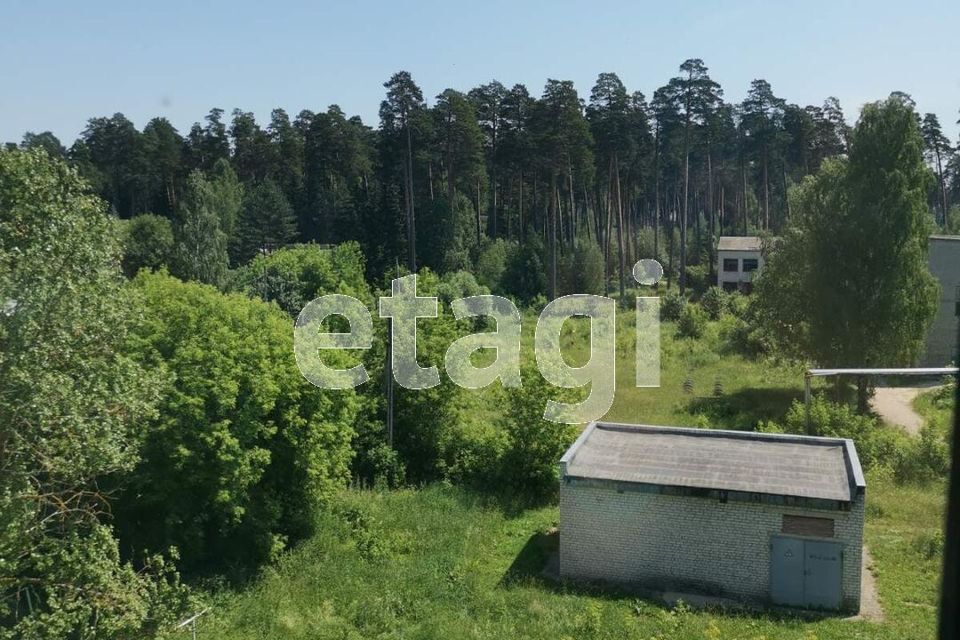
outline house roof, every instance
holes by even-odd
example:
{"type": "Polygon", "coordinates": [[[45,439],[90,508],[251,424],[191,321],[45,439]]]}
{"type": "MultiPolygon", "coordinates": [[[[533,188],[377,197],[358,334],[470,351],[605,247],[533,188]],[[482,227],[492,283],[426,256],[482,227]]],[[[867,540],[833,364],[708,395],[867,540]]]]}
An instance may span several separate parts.
{"type": "Polygon", "coordinates": [[[721,251],[760,251],[762,247],[762,242],[760,237],[754,236],[720,236],[717,248],[721,251]]]}
{"type": "Polygon", "coordinates": [[[851,502],[866,486],[854,445],[851,440],[794,435],[606,423],[591,423],[560,460],[562,477],[691,489],[704,489],[834,501],[851,502]]]}

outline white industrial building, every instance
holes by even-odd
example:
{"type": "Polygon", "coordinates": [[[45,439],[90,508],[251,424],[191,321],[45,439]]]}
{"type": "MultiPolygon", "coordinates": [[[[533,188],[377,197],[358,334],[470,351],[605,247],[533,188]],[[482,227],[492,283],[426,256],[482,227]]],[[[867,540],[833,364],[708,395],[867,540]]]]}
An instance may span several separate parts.
{"type": "Polygon", "coordinates": [[[960,323],[960,236],[948,236],[936,235],[929,238],[928,262],[931,273],[937,280],[940,286],[940,297],[937,312],[927,333],[924,352],[920,363],[925,366],[943,366],[955,361],[958,353],[958,323],[960,323]]]}
{"type": "Polygon", "coordinates": [[[691,592],[770,604],[857,612],[860,605],[865,483],[855,448],[851,440],[777,434],[600,423],[591,423],[560,461],[560,576],[565,579],[629,584],[652,590],[691,592]]]}
{"type": "Polygon", "coordinates": [[[717,250],[717,286],[728,292],[739,291],[745,293],[751,293],[755,275],[762,269],[764,261],[762,241],[758,236],[721,236],[718,241],[717,250]]]}

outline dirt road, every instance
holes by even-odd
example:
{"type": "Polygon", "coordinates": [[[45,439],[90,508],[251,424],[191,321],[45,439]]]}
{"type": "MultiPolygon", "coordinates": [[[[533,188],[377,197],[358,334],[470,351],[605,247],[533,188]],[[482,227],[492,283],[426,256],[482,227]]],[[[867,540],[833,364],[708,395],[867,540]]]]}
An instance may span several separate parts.
{"type": "Polygon", "coordinates": [[[871,407],[885,422],[903,427],[910,434],[917,435],[924,423],[923,418],[913,409],[912,402],[919,394],[930,390],[937,385],[930,385],[917,387],[876,387],[874,395],[871,401],[871,407]]]}

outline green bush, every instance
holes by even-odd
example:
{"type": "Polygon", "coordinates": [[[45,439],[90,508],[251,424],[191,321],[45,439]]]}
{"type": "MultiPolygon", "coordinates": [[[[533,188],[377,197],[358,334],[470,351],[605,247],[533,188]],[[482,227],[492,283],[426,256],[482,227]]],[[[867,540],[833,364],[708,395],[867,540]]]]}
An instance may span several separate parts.
{"type": "Polygon", "coordinates": [[[576,438],[580,427],[547,421],[543,417],[544,408],[549,399],[566,402],[574,401],[572,390],[553,387],[546,382],[535,367],[527,365],[522,372],[522,386],[507,389],[506,442],[499,466],[499,486],[506,491],[533,501],[548,498],[556,493],[558,476],[557,461],[576,438]]]}
{"type": "Polygon", "coordinates": [[[565,256],[562,262],[562,280],[561,291],[565,294],[588,294],[599,295],[603,293],[604,285],[604,275],[603,254],[599,246],[593,240],[581,237],[572,255],[565,256]]]}
{"type": "Polygon", "coordinates": [[[489,289],[484,286],[480,285],[471,273],[466,271],[455,271],[446,273],[441,277],[437,289],[437,296],[443,304],[449,306],[453,300],[466,297],[489,295],[490,293],[489,289]]]}
{"type": "Polygon", "coordinates": [[[960,234],[960,205],[954,204],[950,208],[946,217],[944,230],[948,233],[953,234],[960,234]]]}
{"type": "MultiPolygon", "coordinates": [[[[397,451],[389,447],[386,442],[379,440],[356,447],[356,456],[353,461],[352,470],[361,481],[367,481],[375,487],[396,488],[404,485],[406,481],[406,469],[397,451]]],[[[382,436],[382,428],[376,430],[377,435],[382,436]]]]}
{"type": "Polygon", "coordinates": [[[821,397],[814,397],[810,404],[810,428],[807,428],[804,404],[798,401],[794,402],[784,419],[787,432],[853,439],[861,462],[865,468],[884,467],[892,471],[898,482],[924,482],[945,476],[949,468],[949,447],[943,437],[934,430],[927,427],[922,429],[919,437],[912,437],[897,428],[883,426],[872,416],[858,414],[848,405],[831,402],[821,397]]]}
{"type": "Polygon", "coordinates": [[[283,248],[267,255],[259,255],[233,273],[228,288],[267,301],[274,301],[291,316],[297,316],[305,305],[316,297],[327,294],[336,293],[353,296],[372,307],[373,302],[372,293],[364,278],[364,258],[358,244],[354,242],[347,242],[330,249],[323,249],[313,244],[297,245],[283,248]]]}
{"type": "Polygon", "coordinates": [[[722,319],[721,330],[729,345],[736,351],[747,356],[754,357],[775,352],[775,341],[770,326],[759,317],[756,306],[752,302],[753,298],[736,293],[728,295],[728,308],[731,312],[728,316],[722,319]]]}
{"type": "Polygon", "coordinates": [[[918,438],[910,438],[903,448],[894,469],[896,479],[901,482],[910,482],[921,483],[940,478],[945,478],[950,468],[950,453],[948,443],[935,429],[925,426],[921,430],[918,438]]]}
{"type": "Polygon", "coordinates": [[[686,338],[697,338],[701,337],[706,327],[707,321],[707,314],[697,305],[689,304],[684,307],[677,324],[677,330],[678,336],[686,338]]]}
{"type": "Polygon", "coordinates": [[[537,235],[529,235],[517,251],[513,252],[509,259],[502,283],[503,293],[514,296],[523,301],[529,301],[546,292],[547,288],[547,274],[544,245],[537,235]]]}
{"type": "Polygon", "coordinates": [[[492,291],[499,293],[505,290],[503,279],[511,256],[517,249],[516,243],[506,241],[502,239],[498,239],[486,243],[480,251],[476,261],[475,275],[478,282],[492,291]]]}
{"type": "MultiPolygon", "coordinates": [[[[428,482],[443,479],[445,470],[443,445],[447,432],[456,422],[456,402],[464,391],[441,373],[439,384],[427,389],[410,390],[394,385],[395,401],[395,446],[406,471],[407,480],[416,483],[428,482]]],[[[447,305],[439,305],[437,317],[419,325],[417,335],[418,361],[422,367],[436,366],[442,373],[444,369],[444,354],[451,343],[460,336],[473,331],[473,321],[457,322],[447,305]]],[[[419,296],[439,296],[443,283],[436,274],[425,268],[418,273],[417,292],[419,296]]],[[[464,279],[453,273],[447,281],[448,293],[464,284],[464,279]]],[[[477,285],[470,277],[471,286],[477,285]]],[[[370,390],[378,394],[376,387],[370,390]]]]}
{"type": "Polygon", "coordinates": [[[686,271],[686,284],[689,290],[699,294],[705,292],[712,284],[710,276],[710,268],[708,264],[688,265],[686,271]]]}
{"type": "MultiPolygon", "coordinates": [[[[313,387],[301,376],[294,359],[290,318],[275,307],[238,295],[222,295],[210,286],[184,283],[166,275],[141,272],[131,285],[144,300],[144,319],[133,342],[133,352],[139,361],[166,374],[157,417],[142,427],[142,459],[127,479],[127,488],[115,510],[117,525],[133,549],[179,548],[186,567],[253,564],[273,557],[288,541],[309,533],[316,508],[348,479],[353,425],[361,401],[353,391],[326,391],[313,387]]],[[[324,354],[328,365],[343,368],[353,364],[342,351],[324,354]]]]}
{"type": "Polygon", "coordinates": [[[661,319],[674,321],[678,320],[687,304],[686,299],[677,292],[674,291],[664,296],[661,302],[661,319]]]}
{"type": "Polygon", "coordinates": [[[850,406],[829,401],[818,395],[812,399],[810,406],[810,426],[807,428],[805,404],[795,400],[785,418],[787,431],[794,433],[806,433],[819,436],[851,439],[855,442],[860,460],[864,467],[885,466],[894,468],[898,465],[902,448],[908,445],[909,439],[907,435],[896,429],[884,427],[872,416],[857,414],[850,406]]]}
{"type": "Polygon", "coordinates": [[[174,237],[172,223],[166,218],[151,214],[140,214],[125,222],[122,235],[123,253],[123,270],[131,278],[142,268],[157,270],[168,265],[174,253],[174,237]]]}
{"type": "Polygon", "coordinates": [[[656,240],[653,228],[644,226],[637,232],[637,240],[638,256],[656,259],[663,264],[667,262],[666,257],[667,241],[663,227],[659,229],[660,239],[656,240]],[[657,250],[655,253],[655,244],[657,250]]]}
{"type": "Polygon", "coordinates": [[[713,286],[707,289],[701,298],[700,303],[703,309],[711,320],[719,320],[722,315],[727,311],[728,306],[727,295],[721,288],[713,286]]]}
{"type": "Polygon", "coordinates": [[[170,565],[157,558],[146,558],[138,570],[120,556],[127,544],[116,539],[110,518],[117,478],[123,478],[138,462],[137,434],[155,413],[162,373],[131,358],[126,347],[138,320],[140,302],[120,276],[120,249],[114,220],[74,169],[39,150],[25,152],[0,149],[0,352],[0,584],[0,639],[147,638],[188,609],[188,595],[170,565]]]}
{"type": "Polygon", "coordinates": [[[733,316],[741,319],[746,317],[749,312],[750,302],[751,298],[737,291],[728,293],[724,292],[726,303],[726,310],[733,316]]]}
{"type": "Polygon", "coordinates": [[[925,560],[930,560],[942,557],[945,542],[944,538],[943,531],[938,529],[933,531],[926,530],[917,535],[912,544],[913,549],[925,560]]]}
{"type": "Polygon", "coordinates": [[[461,422],[454,422],[442,435],[441,446],[445,479],[459,485],[467,485],[479,490],[495,490],[500,488],[502,484],[500,476],[502,469],[501,461],[510,442],[508,431],[499,425],[476,421],[465,420],[461,422]]]}

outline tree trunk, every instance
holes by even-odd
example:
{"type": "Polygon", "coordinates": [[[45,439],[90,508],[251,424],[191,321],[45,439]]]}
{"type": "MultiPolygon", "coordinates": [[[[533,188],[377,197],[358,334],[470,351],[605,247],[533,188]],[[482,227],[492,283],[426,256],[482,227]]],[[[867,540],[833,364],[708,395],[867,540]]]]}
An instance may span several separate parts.
{"type": "MultiPolygon", "coordinates": [[[[783,193],[783,197],[785,216],[785,220],[790,220],[790,209],[789,200],[787,196],[787,187],[786,164],[784,161],[781,166],[782,171],[783,193]]],[[[785,222],[781,227],[785,226],[785,222]]]]}
{"type": "Polygon", "coordinates": [[[455,172],[453,160],[453,148],[452,141],[448,139],[446,145],[446,162],[447,196],[450,219],[454,219],[455,182],[455,172]]]}
{"type": "Polygon", "coordinates": [[[947,215],[947,202],[944,179],[942,165],[940,149],[939,144],[935,148],[938,179],[940,189],[941,201],[941,225],[945,226],[947,215]]]}
{"type": "Polygon", "coordinates": [[[605,283],[604,287],[605,295],[609,294],[609,279],[610,245],[612,234],[612,180],[608,169],[608,174],[606,196],[604,204],[605,227],[604,236],[604,271],[605,283]]]}
{"type": "Polygon", "coordinates": [[[654,162],[655,188],[654,203],[654,252],[653,259],[659,260],[659,237],[660,215],[660,185],[659,162],[660,153],[659,152],[659,124],[655,136],[654,149],[655,153],[654,162]]]}
{"type": "Polygon", "coordinates": [[[533,218],[532,221],[535,231],[537,222],[536,217],[538,214],[538,173],[535,169],[533,178],[532,203],[531,210],[533,218]]]}
{"type": "Polygon", "coordinates": [[[496,171],[495,168],[491,174],[491,219],[488,223],[488,227],[491,239],[498,237],[498,231],[497,227],[498,223],[498,192],[497,187],[498,187],[496,171]]]}
{"type": "Polygon", "coordinates": [[[567,235],[564,211],[562,198],[558,186],[555,194],[557,205],[558,243],[561,253],[565,252],[565,247],[567,235]]]}
{"type": "Polygon", "coordinates": [[[523,172],[521,169],[519,179],[519,203],[518,207],[519,211],[518,228],[518,238],[522,241],[524,237],[524,225],[523,210],[524,200],[523,189],[524,185],[523,172]]]}
{"type": "Polygon", "coordinates": [[[689,172],[689,116],[684,137],[684,172],[683,203],[680,224],[680,263],[679,286],[679,292],[682,297],[685,293],[686,273],[686,262],[687,258],[686,253],[688,204],[689,172]]]}
{"type": "Polygon", "coordinates": [[[675,241],[673,232],[674,228],[673,209],[667,213],[668,250],[668,265],[667,288],[669,291],[674,269],[674,263],[673,259],[674,255],[674,245],[675,241]]]}
{"type": "Polygon", "coordinates": [[[558,205],[556,195],[557,187],[556,172],[551,172],[549,204],[550,205],[549,220],[547,224],[550,250],[550,300],[556,299],[557,284],[556,280],[557,272],[557,207],[558,205]]]}
{"type": "Polygon", "coordinates": [[[748,209],[747,186],[747,180],[745,168],[745,164],[744,151],[742,147],[742,141],[741,139],[740,165],[742,184],[742,190],[741,209],[740,214],[743,232],[743,235],[746,235],[748,231],[747,218],[749,214],[748,209]]]}
{"type": "Polygon", "coordinates": [[[614,154],[613,161],[613,168],[615,180],[616,192],[616,200],[618,219],[617,239],[618,243],[619,271],[619,288],[621,304],[625,304],[625,272],[624,237],[623,229],[624,221],[620,183],[619,166],[617,154],[614,154]]]}
{"type": "Polygon", "coordinates": [[[715,255],[716,233],[716,226],[714,202],[714,195],[712,161],[712,150],[708,143],[707,158],[708,192],[707,205],[709,220],[708,228],[710,236],[708,248],[709,272],[708,284],[715,282],[715,255]]]}
{"type": "Polygon", "coordinates": [[[415,218],[415,211],[413,185],[412,146],[412,142],[409,123],[406,123],[407,155],[407,174],[406,178],[407,206],[408,240],[408,266],[412,274],[416,272],[416,241],[415,218]]]}
{"type": "Polygon", "coordinates": [[[477,176],[476,187],[476,241],[478,247],[481,243],[481,187],[480,178],[477,176]]]}
{"type": "Polygon", "coordinates": [[[766,148],[764,148],[763,157],[763,170],[764,192],[764,210],[763,229],[769,229],[769,188],[768,165],[768,153],[766,148]]]}
{"type": "Polygon", "coordinates": [[[589,238],[594,234],[595,230],[593,226],[593,217],[589,200],[589,196],[585,184],[582,184],[582,194],[584,210],[585,213],[584,224],[586,231],[586,237],[589,238]]]}

